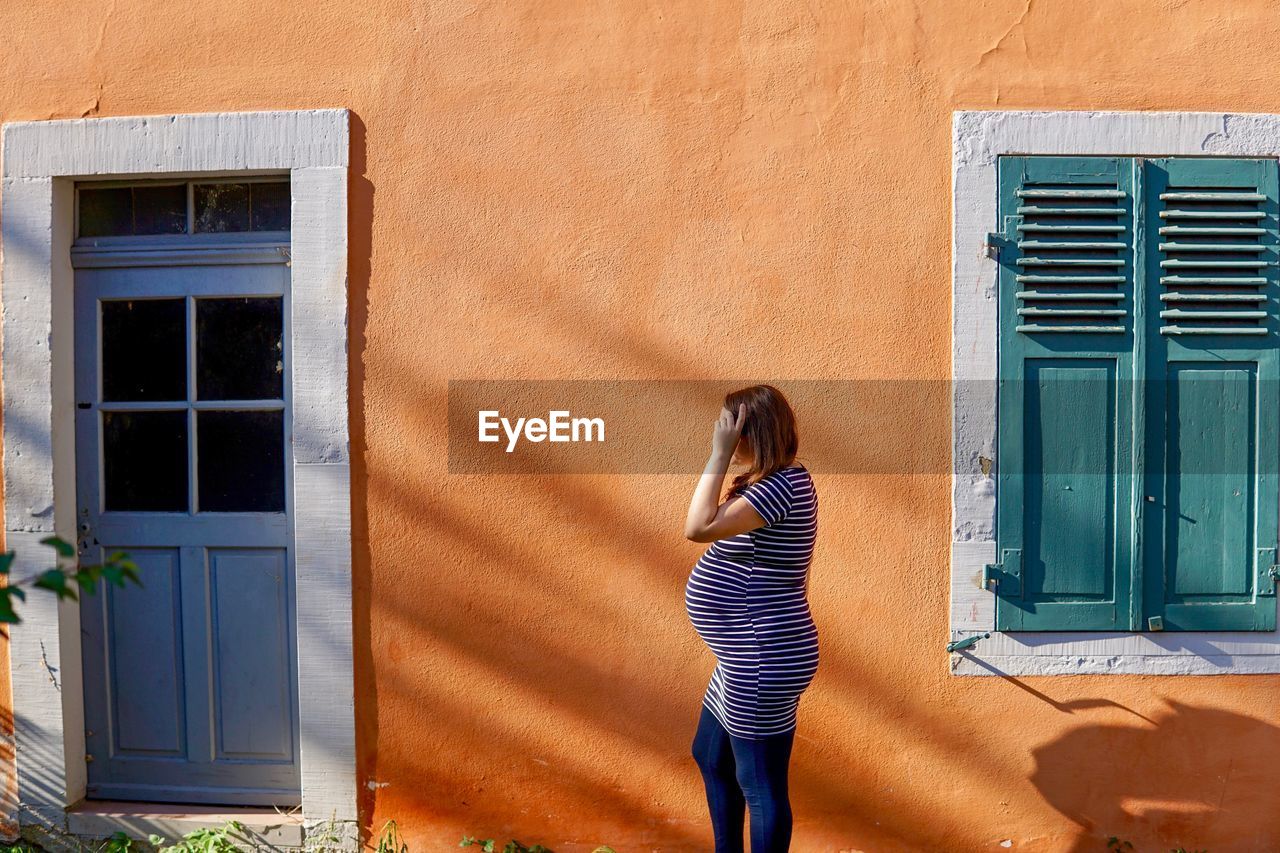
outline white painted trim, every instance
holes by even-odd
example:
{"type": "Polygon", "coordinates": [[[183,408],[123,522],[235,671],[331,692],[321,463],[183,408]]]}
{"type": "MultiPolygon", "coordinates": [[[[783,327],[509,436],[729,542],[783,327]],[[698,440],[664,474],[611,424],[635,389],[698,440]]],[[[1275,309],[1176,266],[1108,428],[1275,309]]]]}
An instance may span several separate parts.
{"type": "MultiPolygon", "coordinates": [[[[1009,154],[1078,155],[1280,157],[1280,115],[1214,113],[961,111],[953,114],[953,509],[951,567],[951,629],[953,640],[993,629],[995,597],[980,585],[983,565],[994,561],[996,495],[993,477],[982,474],[983,458],[993,459],[996,433],[995,383],[997,372],[997,263],[985,254],[986,234],[997,230],[997,158],[1009,154]]],[[[995,634],[963,653],[952,655],[952,672],[963,675],[1019,675],[1108,673],[1153,674],[1280,673],[1280,633],[1097,634],[1093,633],[995,634]]]]}
{"type": "MultiPolygon", "coordinates": [[[[288,170],[292,186],[292,330],[294,467],[302,813],[307,824],[357,820],[351,604],[350,474],[348,441],[347,278],[347,175],[349,140],[347,110],[311,110],[110,118],[5,124],[3,131],[0,297],[3,306],[4,470],[6,546],[18,552],[17,577],[36,570],[49,550],[37,540],[52,533],[74,540],[75,483],[71,249],[74,180],[89,178],[142,178],[173,174],[288,170]]],[[[84,796],[85,774],[78,606],[54,603],[51,596],[31,596],[10,644],[16,735],[20,822],[66,832],[68,808],[84,796]]]]}

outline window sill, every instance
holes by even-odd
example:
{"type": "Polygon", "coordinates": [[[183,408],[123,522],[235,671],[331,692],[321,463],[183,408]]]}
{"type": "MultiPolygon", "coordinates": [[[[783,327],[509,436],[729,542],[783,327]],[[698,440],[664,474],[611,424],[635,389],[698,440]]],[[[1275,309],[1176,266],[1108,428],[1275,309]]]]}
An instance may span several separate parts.
{"type": "Polygon", "coordinates": [[[133,838],[144,840],[153,834],[174,841],[186,834],[199,829],[219,828],[230,821],[236,821],[244,826],[251,837],[261,845],[271,848],[296,848],[304,846],[304,820],[300,812],[284,813],[271,808],[251,807],[205,806],[86,800],[67,810],[68,830],[75,836],[86,838],[107,838],[120,831],[133,838]]]}
{"type": "MultiPolygon", "coordinates": [[[[1280,640],[1276,633],[1201,633],[1183,632],[1123,634],[1111,633],[994,633],[964,651],[950,654],[950,673],[960,676],[1111,675],[1227,675],[1280,673],[1280,640]]],[[[968,632],[953,632],[953,639],[961,639],[968,632]]]]}

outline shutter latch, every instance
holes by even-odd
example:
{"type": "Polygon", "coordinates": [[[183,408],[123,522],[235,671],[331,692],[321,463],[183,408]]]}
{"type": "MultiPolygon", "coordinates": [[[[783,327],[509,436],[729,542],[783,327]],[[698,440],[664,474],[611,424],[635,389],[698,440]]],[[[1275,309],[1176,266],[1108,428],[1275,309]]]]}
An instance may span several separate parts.
{"type": "Polygon", "coordinates": [[[947,653],[952,653],[962,651],[968,649],[977,644],[980,640],[985,639],[990,637],[990,633],[983,633],[981,634],[976,634],[960,640],[953,641],[947,644],[946,649],[947,653]]]}
{"type": "Polygon", "coordinates": [[[1011,245],[1008,235],[1012,230],[1015,217],[1009,216],[1004,219],[1005,230],[1001,232],[988,232],[984,245],[986,257],[996,260],[1000,260],[1000,253],[1002,249],[1011,245]]]}
{"type": "Polygon", "coordinates": [[[1017,596],[1021,594],[1022,556],[1021,549],[1002,549],[1000,562],[985,565],[983,576],[983,585],[987,589],[1005,596],[1017,596]]]}
{"type": "Polygon", "coordinates": [[[991,259],[999,260],[1001,249],[1009,244],[1007,238],[1002,234],[990,232],[987,236],[984,246],[985,250],[985,256],[991,259]]]}

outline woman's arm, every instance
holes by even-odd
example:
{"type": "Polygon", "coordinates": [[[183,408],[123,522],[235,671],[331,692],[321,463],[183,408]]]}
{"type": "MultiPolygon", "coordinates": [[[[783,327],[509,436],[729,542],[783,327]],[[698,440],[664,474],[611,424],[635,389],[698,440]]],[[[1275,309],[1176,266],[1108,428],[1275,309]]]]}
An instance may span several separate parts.
{"type": "Polygon", "coordinates": [[[686,519],[685,536],[695,542],[710,542],[738,535],[765,526],[765,519],[746,501],[739,497],[731,498],[723,504],[719,504],[724,478],[741,434],[745,416],[745,406],[740,406],[736,418],[726,410],[722,410],[721,415],[714,427],[711,454],[695,488],[686,519]]]}

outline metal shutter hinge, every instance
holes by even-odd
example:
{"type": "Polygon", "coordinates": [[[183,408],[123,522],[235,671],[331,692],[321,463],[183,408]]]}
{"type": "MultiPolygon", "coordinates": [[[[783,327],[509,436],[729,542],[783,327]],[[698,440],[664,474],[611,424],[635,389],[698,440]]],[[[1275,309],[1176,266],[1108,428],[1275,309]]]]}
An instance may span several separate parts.
{"type": "Polygon", "coordinates": [[[1015,596],[1020,594],[1022,567],[1022,554],[1021,549],[1002,549],[1000,562],[985,565],[983,576],[983,587],[991,591],[998,592],[1006,596],[1015,596]]]}
{"type": "Polygon", "coordinates": [[[1277,585],[1280,581],[1280,553],[1277,549],[1273,548],[1258,548],[1256,556],[1256,594],[1261,597],[1275,597],[1277,593],[1277,585]]]}

